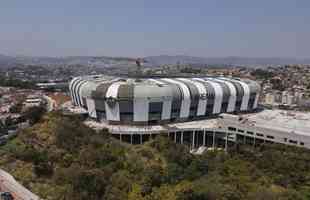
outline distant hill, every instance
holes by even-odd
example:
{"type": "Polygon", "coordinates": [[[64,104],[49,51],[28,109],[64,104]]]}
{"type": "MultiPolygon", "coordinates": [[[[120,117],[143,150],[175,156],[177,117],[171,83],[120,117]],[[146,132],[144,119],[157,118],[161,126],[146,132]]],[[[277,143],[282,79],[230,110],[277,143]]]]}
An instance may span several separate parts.
{"type": "MultiPolygon", "coordinates": [[[[211,65],[215,64],[234,65],[265,65],[272,64],[270,65],[285,64],[310,64],[310,59],[282,58],[271,57],[267,58],[236,57],[199,57],[179,55],[174,56],[166,55],[160,55],[158,56],[150,56],[143,58],[145,62],[145,66],[155,66],[167,64],[207,64],[211,65]]],[[[41,65],[45,66],[66,65],[94,65],[100,67],[118,67],[122,66],[135,65],[135,58],[119,57],[112,57],[102,56],[98,57],[92,56],[80,56],[58,57],[41,57],[19,56],[8,56],[0,54],[0,67],[7,67],[12,66],[17,64],[30,65],[41,65]]]]}
{"type": "Polygon", "coordinates": [[[135,62],[135,59],[131,58],[121,57],[108,57],[104,56],[100,57],[88,56],[80,56],[58,57],[41,57],[19,56],[14,56],[16,57],[10,56],[0,55],[0,65],[11,66],[15,64],[34,65],[41,65],[45,66],[52,65],[50,66],[57,65],[94,65],[104,67],[110,67],[116,65],[126,64],[131,63],[131,64],[135,62]]]}
{"type": "Polygon", "coordinates": [[[148,62],[154,65],[173,64],[181,63],[182,64],[216,64],[239,65],[256,65],[279,64],[310,64],[310,59],[306,59],[302,60],[303,59],[289,58],[276,58],[278,57],[262,58],[240,57],[212,57],[206,58],[202,57],[198,57],[179,55],[173,56],[165,55],[162,55],[158,56],[153,56],[145,57],[144,59],[148,62]]]}
{"type": "Polygon", "coordinates": [[[0,68],[4,66],[7,66],[13,59],[14,61],[14,57],[7,56],[5,55],[1,55],[0,53],[0,68]]]}

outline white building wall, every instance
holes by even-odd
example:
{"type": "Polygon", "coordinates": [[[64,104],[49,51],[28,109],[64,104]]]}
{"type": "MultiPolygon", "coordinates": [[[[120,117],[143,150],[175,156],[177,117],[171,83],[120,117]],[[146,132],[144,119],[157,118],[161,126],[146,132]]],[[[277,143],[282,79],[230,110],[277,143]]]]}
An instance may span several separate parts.
{"type": "Polygon", "coordinates": [[[223,119],[221,123],[221,125],[225,131],[228,131],[228,127],[234,127],[241,130],[244,130],[244,133],[239,132],[237,131],[231,133],[235,133],[249,137],[256,137],[256,138],[268,141],[289,145],[300,146],[305,147],[310,149],[310,136],[303,135],[294,133],[295,132],[286,132],[273,129],[260,127],[248,124],[241,124],[232,120],[227,119],[223,119]],[[245,133],[248,131],[255,133],[252,135],[245,133]],[[297,144],[290,143],[290,140],[295,141],[297,141],[297,144]],[[265,135],[262,137],[258,136],[257,133],[265,135]],[[269,138],[266,136],[271,136],[275,138],[269,138]],[[301,146],[301,142],[305,144],[301,146]]]}
{"type": "Polygon", "coordinates": [[[172,102],[171,100],[164,100],[163,103],[162,114],[161,119],[164,120],[169,120],[171,118],[171,114],[172,102]]]}
{"type": "Polygon", "coordinates": [[[132,119],[136,122],[146,122],[148,121],[149,105],[149,101],[146,99],[142,98],[140,99],[134,99],[134,103],[133,107],[134,111],[134,119],[132,119]]]}

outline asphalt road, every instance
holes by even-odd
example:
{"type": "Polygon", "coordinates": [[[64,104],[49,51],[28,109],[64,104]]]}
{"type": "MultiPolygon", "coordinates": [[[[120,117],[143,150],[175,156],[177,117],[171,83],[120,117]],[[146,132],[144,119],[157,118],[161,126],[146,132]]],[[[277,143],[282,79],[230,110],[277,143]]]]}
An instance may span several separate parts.
{"type": "Polygon", "coordinates": [[[13,195],[14,199],[15,200],[40,200],[40,198],[36,195],[31,192],[15,180],[11,175],[4,171],[0,169],[0,191],[3,192],[9,192],[13,195]]]}

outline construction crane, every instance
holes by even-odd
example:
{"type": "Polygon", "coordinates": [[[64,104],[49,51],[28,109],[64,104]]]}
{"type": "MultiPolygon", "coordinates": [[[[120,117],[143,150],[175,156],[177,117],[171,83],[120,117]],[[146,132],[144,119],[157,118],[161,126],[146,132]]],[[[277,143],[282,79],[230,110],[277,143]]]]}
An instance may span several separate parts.
{"type": "Polygon", "coordinates": [[[137,69],[136,74],[137,72],[137,77],[141,77],[142,75],[142,62],[143,62],[141,58],[138,58],[136,61],[137,69]]]}

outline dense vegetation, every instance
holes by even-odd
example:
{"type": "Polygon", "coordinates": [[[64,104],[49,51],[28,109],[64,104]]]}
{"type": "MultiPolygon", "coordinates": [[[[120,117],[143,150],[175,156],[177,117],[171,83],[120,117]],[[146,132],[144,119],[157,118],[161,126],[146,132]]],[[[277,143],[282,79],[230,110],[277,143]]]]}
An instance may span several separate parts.
{"type": "Polygon", "coordinates": [[[203,71],[199,68],[187,67],[184,68],[183,68],[179,71],[182,73],[199,74],[203,71]]]}
{"type": "Polygon", "coordinates": [[[251,75],[257,78],[258,79],[266,79],[264,80],[270,79],[276,75],[272,72],[262,69],[256,69],[250,73],[252,74],[251,75]]]}
{"type": "Polygon", "coordinates": [[[154,140],[143,145],[133,146],[120,142],[110,137],[106,130],[97,133],[82,124],[79,118],[64,116],[58,113],[49,113],[42,118],[39,123],[28,129],[21,132],[17,138],[1,148],[1,157],[0,161],[1,167],[13,174],[21,183],[46,200],[51,199],[60,200],[64,199],[77,200],[122,200],[126,199],[135,200],[213,200],[217,199],[228,200],[250,199],[259,200],[301,200],[310,198],[310,152],[304,149],[274,145],[270,146],[262,146],[255,149],[248,147],[237,147],[228,153],[220,152],[209,152],[200,156],[195,156],[191,154],[186,146],[175,144],[162,137],[158,137],[154,140]]]}
{"type": "Polygon", "coordinates": [[[7,78],[2,76],[0,76],[0,86],[7,87],[14,87],[24,89],[32,89],[36,88],[36,86],[34,82],[29,81],[25,81],[18,79],[7,78]]]}

